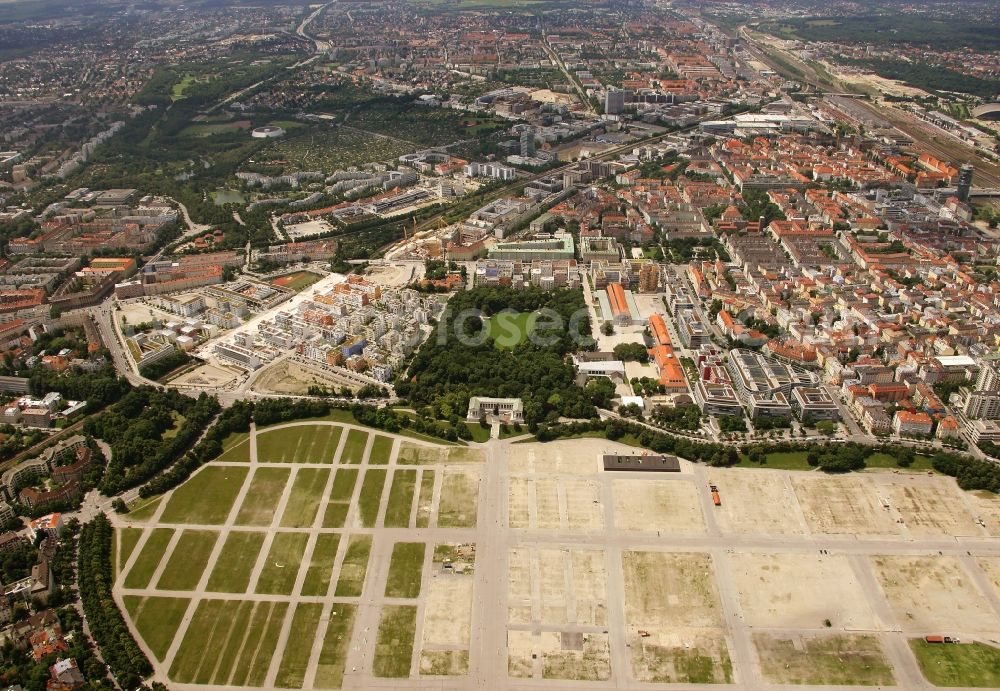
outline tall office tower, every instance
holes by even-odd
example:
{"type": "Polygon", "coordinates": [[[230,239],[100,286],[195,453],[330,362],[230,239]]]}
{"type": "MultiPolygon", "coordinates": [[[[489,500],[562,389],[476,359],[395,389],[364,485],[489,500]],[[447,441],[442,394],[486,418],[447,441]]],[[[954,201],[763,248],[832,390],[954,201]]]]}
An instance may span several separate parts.
{"type": "Polygon", "coordinates": [[[625,99],[626,93],[624,90],[610,89],[606,92],[605,101],[605,114],[614,115],[622,114],[625,109],[625,99]]]}
{"type": "Polygon", "coordinates": [[[527,128],[520,134],[520,155],[524,157],[533,157],[536,153],[534,128],[527,128]]]}
{"type": "Polygon", "coordinates": [[[957,187],[957,196],[960,201],[967,202],[971,191],[974,168],[971,164],[963,164],[960,168],[957,187]]]}

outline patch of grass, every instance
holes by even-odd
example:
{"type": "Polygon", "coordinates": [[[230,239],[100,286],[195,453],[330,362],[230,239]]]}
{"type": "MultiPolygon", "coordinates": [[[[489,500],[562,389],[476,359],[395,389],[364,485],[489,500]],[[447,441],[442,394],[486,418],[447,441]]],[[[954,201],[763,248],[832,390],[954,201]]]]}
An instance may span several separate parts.
{"type": "Polygon", "coordinates": [[[162,496],[157,496],[146,499],[139,499],[130,507],[130,511],[127,515],[127,520],[132,521],[147,521],[154,515],[160,503],[162,496]]]}
{"type": "Polygon", "coordinates": [[[331,463],[342,433],[342,428],[334,425],[301,425],[282,429],[266,431],[257,435],[257,457],[260,462],[296,463],[331,463]]]}
{"type": "Polygon", "coordinates": [[[490,426],[484,427],[478,423],[465,423],[472,435],[473,442],[484,443],[488,441],[490,437],[491,431],[490,426]]]}
{"type": "Polygon", "coordinates": [[[299,271],[272,278],[269,283],[286,288],[296,292],[300,292],[319,281],[322,277],[318,274],[308,271],[299,271]]]}
{"type": "Polygon", "coordinates": [[[352,500],[358,474],[358,469],[348,468],[337,468],[330,496],[330,501],[344,501],[348,502],[352,500]]]}
{"type": "Polygon", "coordinates": [[[218,538],[218,533],[214,531],[194,530],[184,530],[181,535],[159,579],[156,588],[163,590],[194,590],[200,580],[212,551],[218,538]]]}
{"type": "Polygon", "coordinates": [[[183,683],[263,686],[288,605],[284,602],[267,602],[212,600],[203,600],[197,608],[169,672],[172,681],[183,683]],[[221,655],[205,653],[208,651],[222,651],[221,655]]]}
{"type": "Polygon", "coordinates": [[[231,462],[250,462],[250,451],[249,432],[242,433],[233,433],[227,436],[223,443],[223,454],[219,456],[217,460],[231,462]]]}
{"type": "Polygon", "coordinates": [[[475,528],[477,511],[479,486],[474,475],[463,472],[450,472],[446,471],[444,475],[438,510],[438,527],[475,528]]]}
{"type": "Polygon", "coordinates": [[[343,528],[346,524],[346,520],[351,504],[339,502],[332,502],[328,504],[323,521],[323,528],[343,528]]]}
{"type": "Polygon", "coordinates": [[[325,468],[301,468],[297,474],[293,483],[290,497],[281,520],[281,527],[301,528],[312,526],[329,478],[330,470],[325,468]]]}
{"type": "Polygon", "coordinates": [[[211,576],[208,577],[208,590],[223,593],[244,593],[250,583],[250,576],[264,542],[264,533],[230,532],[220,552],[211,576]]]}
{"type": "Polygon", "coordinates": [[[735,467],[754,468],[768,468],[784,470],[815,470],[808,463],[806,459],[808,453],[804,451],[795,451],[793,452],[779,452],[769,453],[765,455],[766,462],[762,464],[753,463],[745,456],[741,454],[740,461],[735,467]]]}
{"type": "Polygon", "coordinates": [[[296,606],[292,621],[292,631],[303,634],[302,640],[293,645],[286,645],[278,670],[275,681],[276,685],[281,688],[301,688],[305,677],[311,651],[311,646],[303,642],[312,640],[312,636],[318,628],[322,607],[320,603],[301,603],[296,606]]]}
{"type": "Polygon", "coordinates": [[[977,642],[969,644],[930,644],[921,639],[910,639],[910,645],[924,675],[930,683],[936,686],[955,686],[989,688],[1000,688],[1000,648],[977,642]]]}
{"type": "Polygon", "coordinates": [[[432,508],[435,473],[434,469],[423,469],[421,477],[420,490],[416,518],[416,528],[425,528],[429,526],[429,520],[432,508]]]}
{"type": "Polygon", "coordinates": [[[334,603],[320,653],[315,676],[314,687],[323,689],[340,688],[345,668],[347,652],[357,606],[350,604],[334,603]]]}
{"type": "Polygon", "coordinates": [[[282,602],[262,602],[223,600],[201,600],[170,668],[170,680],[182,683],[225,685],[232,677],[232,684],[240,686],[249,684],[259,686],[264,682],[288,603],[282,602]],[[218,654],[205,654],[215,650],[218,654]]]}
{"type": "Polygon", "coordinates": [[[302,586],[302,595],[309,596],[321,596],[325,597],[328,591],[332,576],[332,572],[340,538],[339,534],[333,533],[322,533],[318,535],[308,570],[302,586]]]}
{"type": "Polygon", "coordinates": [[[420,674],[436,676],[465,676],[468,672],[469,652],[465,650],[422,650],[420,661],[420,674]]]}
{"type": "Polygon", "coordinates": [[[892,455],[880,452],[877,452],[865,458],[866,468],[882,468],[897,469],[905,471],[923,472],[934,471],[931,457],[923,454],[915,454],[913,462],[910,466],[903,468],[898,465],[895,458],[892,455]]]}
{"type": "Polygon", "coordinates": [[[125,607],[143,640],[153,653],[157,660],[163,661],[186,611],[190,601],[183,598],[145,597],[125,595],[124,600],[125,607]]]}
{"type": "Polygon", "coordinates": [[[392,447],[394,440],[390,437],[383,435],[375,435],[371,450],[369,456],[369,464],[384,465],[389,463],[392,447]]]}
{"type": "Polygon", "coordinates": [[[762,675],[770,682],[780,684],[793,684],[869,686],[894,684],[893,674],[876,637],[871,635],[850,635],[804,636],[793,638],[778,637],[766,634],[754,634],[753,639],[760,658],[762,675]]]}
{"type": "Polygon", "coordinates": [[[265,538],[264,533],[254,532],[230,532],[220,554],[207,585],[209,591],[236,593],[244,593],[249,585],[250,577],[265,538]]]}
{"type": "Polygon", "coordinates": [[[255,590],[258,594],[280,594],[287,595],[291,594],[309,535],[303,533],[277,533],[274,537],[255,590]]]}
{"type": "Polygon", "coordinates": [[[127,561],[139,540],[143,531],[139,528],[126,527],[118,529],[121,548],[116,550],[116,560],[115,558],[116,569],[120,571],[127,561]]]}
{"type": "Polygon", "coordinates": [[[393,475],[384,522],[384,527],[408,527],[415,488],[416,478],[416,469],[401,469],[397,468],[393,475]]]}
{"type": "Polygon", "coordinates": [[[663,683],[707,684],[712,683],[732,683],[732,666],[724,638],[720,637],[714,640],[703,639],[696,644],[668,647],[642,642],[632,645],[629,652],[633,668],[641,671],[641,679],[648,682],[663,683]]]}
{"type": "Polygon", "coordinates": [[[387,471],[383,469],[368,469],[365,473],[360,492],[358,503],[359,516],[363,527],[373,527],[376,522],[387,471]]]}
{"type": "Polygon", "coordinates": [[[341,566],[339,577],[335,591],[335,597],[360,597],[362,593],[371,546],[372,539],[370,535],[352,535],[349,540],[344,559],[341,566]]]}
{"type": "Polygon", "coordinates": [[[394,545],[391,557],[385,592],[385,597],[402,598],[415,598],[419,596],[421,588],[423,564],[426,550],[426,543],[419,543],[399,542],[394,545]]]}
{"type": "Polygon", "coordinates": [[[245,637],[251,622],[251,618],[255,611],[255,603],[251,601],[242,601],[230,614],[233,618],[233,624],[226,641],[220,652],[211,680],[213,683],[222,684],[227,682],[235,666],[241,651],[244,647],[245,637]]]}
{"type": "Polygon", "coordinates": [[[218,524],[224,523],[248,473],[248,468],[209,465],[204,467],[194,476],[173,492],[161,516],[162,523],[218,524]]]}
{"type": "Polygon", "coordinates": [[[412,659],[417,607],[405,605],[391,605],[383,607],[378,632],[372,670],[374,677],[408,678],[412,659]]]}
{"type": "Polygon", "coordinates": [[[359,464],[363,461],[364,450],[367,443],[368,433],[362,430],[350,430],[344,445],[340,461],[340,463],[353,464],[359,464]]]}
{"type": "Polygon", "coordinates": [[[512,349],[527,339],[534,328],[539,315],[535,312],[511,312],[501,311],[485,320],[485,326],[496,347],[512,349]]]}
{"type": "Polygon", "coordinates": [[[148,587],[151,579],[160,562],[173,535],[174,531],[168,528],[156,528],[152,532],[126,576],[124,583],[125,587],[138,589],[148,587]]]}
{"type": "Polygon", "coordinates": [[[256,526],[270,526],[283,491],[290,475],[290,470],[286,468],[258,467],[254,471],[248,491],[235,519],[235,525],[256,526]]]}

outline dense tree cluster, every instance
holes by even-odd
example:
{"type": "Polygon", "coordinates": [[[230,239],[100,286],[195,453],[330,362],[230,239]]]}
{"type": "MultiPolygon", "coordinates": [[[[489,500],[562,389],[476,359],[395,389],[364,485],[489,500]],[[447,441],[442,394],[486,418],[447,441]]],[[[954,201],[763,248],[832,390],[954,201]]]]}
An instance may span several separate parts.
{"type": "Polygon", "coordinates": [[[537,439],[543,442],[595,432],[601,432],[609,440],[619,440],[628,436],[632,442],[658,453],[674,454],[693,461],[700,461],[717,465],[733,465],[739,461],[739,453],[736,447],[721,444],[700,442],[659,432],[639,423],[613,419],[605,421],[599,420],[540,426],[536,434],[537,439]]]}
{"type": "Polygon", "coordinates": [[[615,346],[613,350],[615,356],[618,360],[627,361],[637,361],[643,363],[649,362],[649,356],[648,351],[645,345],[640,343],[622,343],[615,346]]]}
{"type": "Polygon", "coordinates": [[[29,388],[32,394],[39,396],[51,391],[60,392],[66,399],[87,401],[85,412],[93,413],[121,399],[131,388],[128,382],[119,376],[111,364],[97,372],[89,373],[70,371],[61,374],[51,370],[37,367],[32,370],[29,376],[29,388]]]}
{"type": "Polygon", "coordinates": [[[165,492],[181,484],[198,468],[205,463],[221,455],[223,448],[222,443],[230,434],[249,432],[254,406],[251,402],[237,401],[229,408],[224,410],[198,443],[178,461],[172,464],[168,470],[152,479],[140,488],[139,494],[142,498],[165,492]]]}
{"type": "Polygon", "coordinates": [[[396,383],[398,395],[407,397],[417,406],[435,405],[442,417],[464,412],[472,395],[514,397],[523,399],[526,421],[531,425],[562,416],[577,418],[594,417],[597,411],[585,391],[574,384],[575,369],[565,356],[572,351],[594,347],[582,294],[578,291],[560,290],[546,292],[533,288],[521,290],[482,287],[458,293],[452,299],[431,336],[416,355],[406,378],[396,383]],[[534,333],[546,340],[544,344],[527,339],[512,348],[497,348],[481,320],[474,316],[467,318],[468,310],[480,310],[485,317],[504,311],[533,312],[545,309],[560,324],[552,326],[544,315],[535,322],[534,333]]]}
{"type": "Polygon", "coordinates": [[[739,207],[740,213],[748,222],[752,223],[763,217],[765,227],[775,220],[785,220],[785,216],[781,209],[768,198],[766,190],[751,189],[743,191],[742,196],[743,200],[739,207]]]}
{"type": "Polygon", "coordinates": [[[112,586],[114,581],[112,563],[112,545],[114,531],[106,516],[100,514],[82,528],[79,539],[78,574],[78,586],[83,608],[91,633],[112,673],[121,688],[129,689],[136,688],[152,671],[152,666],[130,632],[123,616],[112,596],[112,586]]]}
{"type": "Polygon", "coordinates": [[[195,400],[173,390],[160,390],[150,387],[139,387],[125,394],[118,403],[98,416],[90,418],[83,424],[86,433],[104,440],[111,446],[112,454],[107,471],[99,487],[102,492],[109,496],[141,484],[169,466],[193,445],[206,426],[220,410],[217,400],[203,393],[195,400]],[[174,428],[177,421],[175,415],[184,419],[174,433],[165,436],[165,432],[174,428]]]}
{"type": "Polygon", "coordinates": [[[939,451],[932,456],[932,465],[938,472],[955,477],[959,486],[964,490],[985,490],[1000,494],[1000,465],[995,463],[947,452],[939,451]]]}
{"type": "Polygon", "coordinates": [[[671,427],[684,430],[696,430],[700,428],[701,411],[697,405],[675,406],[677,407],[658,406],[653,409],[651,417],[657,423],[667,427],[671,427]]]}
{"type": "Polygon", "coordinates": [[[188,362],[191,358],[183,350],[175,349],[172,353],[159,360],[148,364],[140,368],[140,374],[150,380],[158,380],[163,376],[167,374],[188,362]]]}

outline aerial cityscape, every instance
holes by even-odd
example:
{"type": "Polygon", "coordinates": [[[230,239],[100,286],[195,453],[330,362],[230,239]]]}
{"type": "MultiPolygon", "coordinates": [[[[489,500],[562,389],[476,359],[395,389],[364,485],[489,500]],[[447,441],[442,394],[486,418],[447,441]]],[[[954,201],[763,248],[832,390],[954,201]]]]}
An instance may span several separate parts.
{"type": "Polygon", "coordinates": [[[1000,688],[1000,4],[989,0],[370,0],[146,0],[0,0],[0,689],[27,691],[257,689],[866,689],[1000,688]]]}

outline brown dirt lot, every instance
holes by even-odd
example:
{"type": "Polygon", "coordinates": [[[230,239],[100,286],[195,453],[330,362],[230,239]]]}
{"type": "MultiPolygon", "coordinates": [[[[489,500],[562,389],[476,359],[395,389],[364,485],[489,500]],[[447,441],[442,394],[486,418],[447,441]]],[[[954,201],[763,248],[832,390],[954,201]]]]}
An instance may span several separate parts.
{"type": "Polygon", "coordinates": [[[609,634],[598,633],[576,634],[546,631],[541,633],[539,645],[542,662],[542,676],[547,679],[561,679],[595,681],[603,681],[610,678],[609,634]]]}
{"type": "Polygon", "coordinates": [[[733,578],[745,620],[752,626],[775,628],[819,628],[824,626],[824,620],[829,620],[835,628],[870,630],[875,627],[875,618],[845,555],[736,553],[729,556],[733,578]]]}
{"type": "Polygon", "coordinates": [[[710,554],[702,553],[647,552],[627,551],[621,554],[624,576],[625,611],[627,626],[642,629],[671,629],[677,627],[706,628],[723,626],[723,615],[710,554]]]}
{"type": "Polygon", "coordinates": [[[873,566],[887,598],[904,631],[919,633],[940,631],[944,633],[975,633],[996,636],[1000,631],[1000,623],[988,600],[979,592],[957,557],[936,556],[879,556],[872,559],[873,566]]]}
{"type": "Polygon", "coordinates": [[[613,480],[615,527],[621,530],[646,532],[705,533],[705,523],[694,484],[682,478],[672,479],[613,480]]]}
{"type": "Polygon", "coordinates": [[[713,469],[708,474],[709,483],[718,486],[722,502],[713,513],[722,532],[745,534],[801,534],[805,532],[796,498],[785,473],[762,470],[750,474],[744,469],[713,469]]]}
{"type": "Polygon", "coordinates": [[[887,493],[891,505],[900,513],[910,534],[918,536],[962,536],[981,535],[982,531],[967,509],[960,491],[952,478],[921,478],[919,482],[907,482],[903,480],[895,480],[884,484],[881,489],[887,493]]]}
{"type": "Polygon", "coordinates": [[[793,476],[792,483],[800,506],[812,533],[835,534],[898,534],[899,530],[887,510],[882,508],[872,484],[868,478],[861,476],[828,476],[814,473],[793,476]]]}

